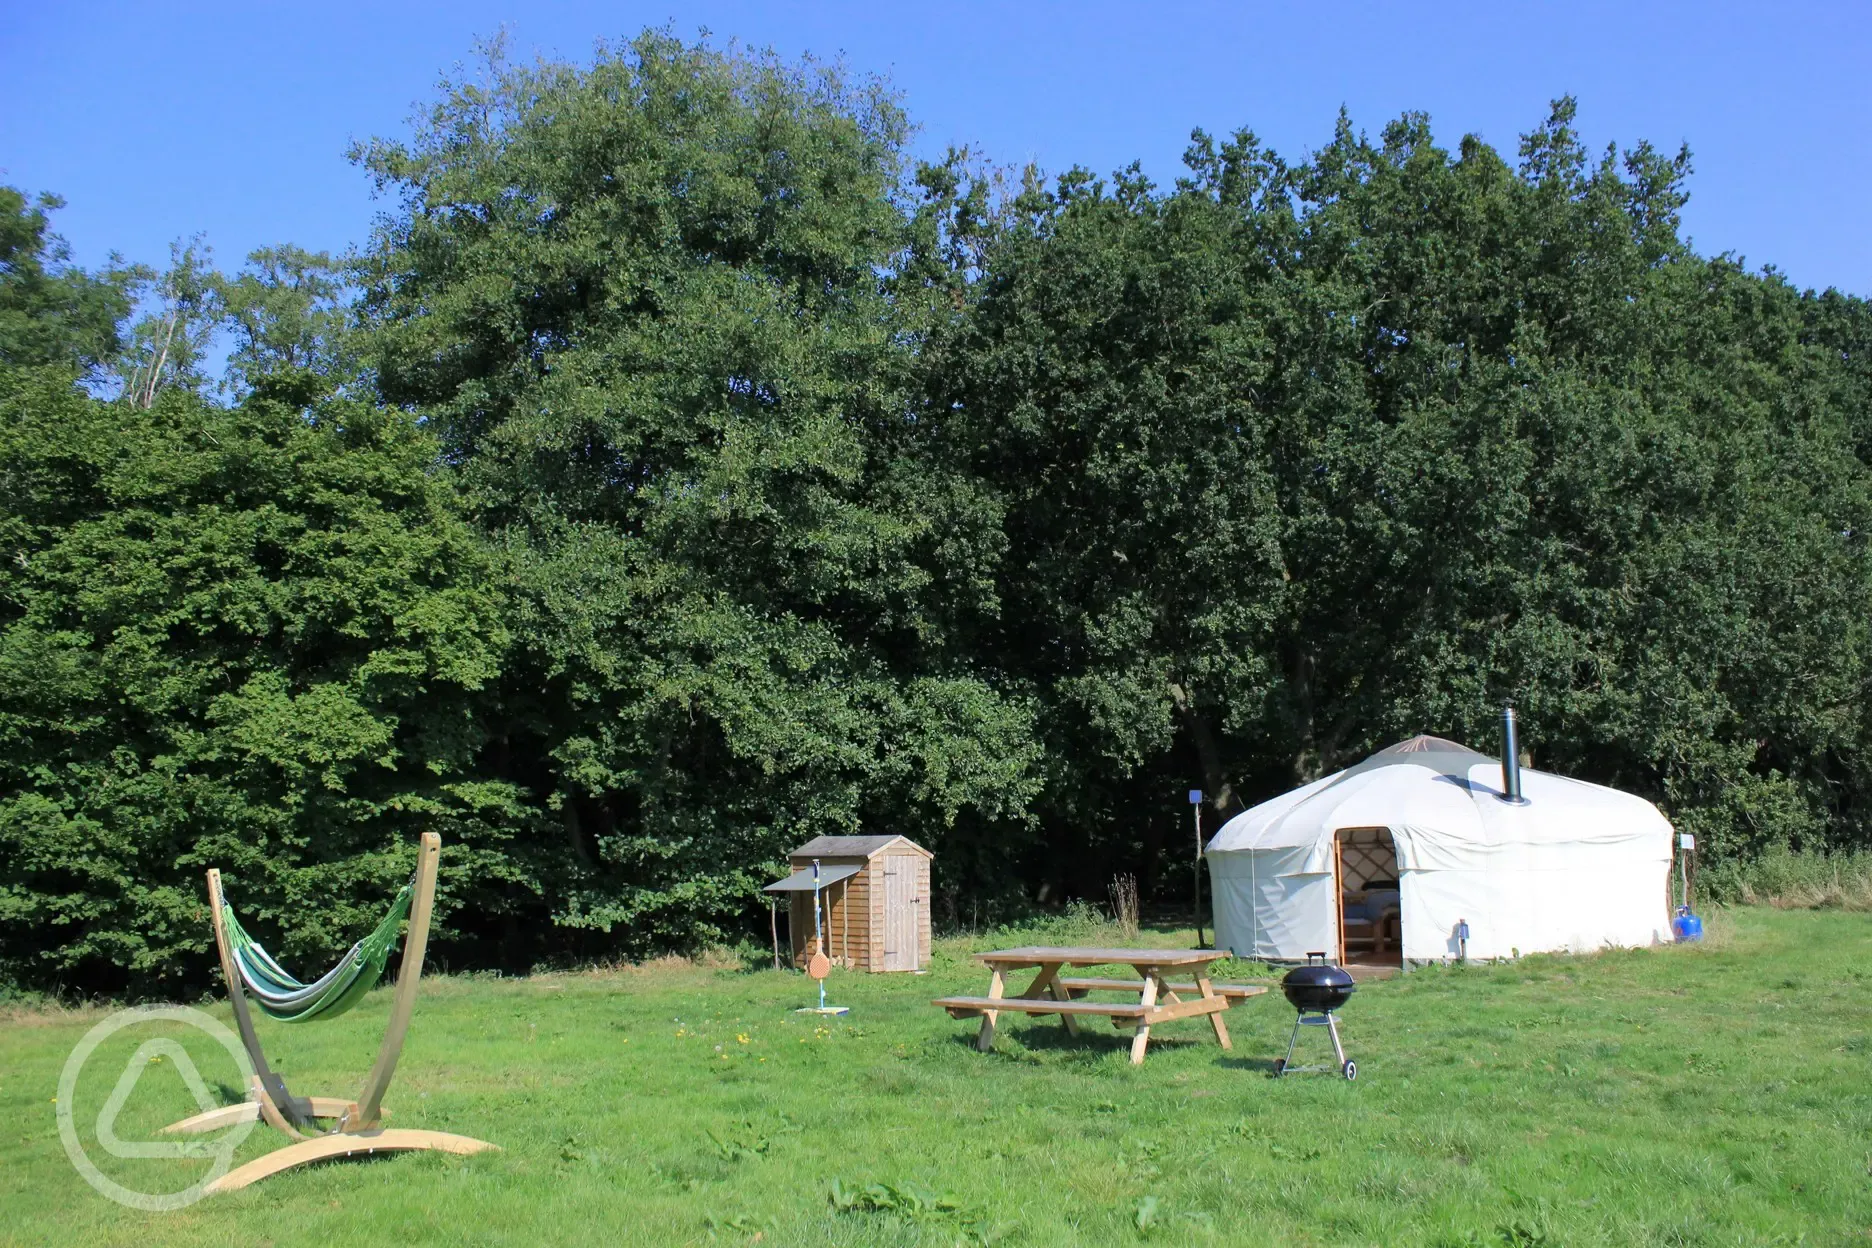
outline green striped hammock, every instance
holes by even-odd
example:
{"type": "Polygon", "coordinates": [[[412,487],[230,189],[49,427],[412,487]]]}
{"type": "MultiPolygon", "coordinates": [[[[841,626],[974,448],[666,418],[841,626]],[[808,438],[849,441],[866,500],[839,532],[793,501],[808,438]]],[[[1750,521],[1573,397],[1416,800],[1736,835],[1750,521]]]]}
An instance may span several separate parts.
{"type": "Polygon", "coordinates": [[[271,954],[242,928],[230,906],[223,900],[223,918],[234,966],[248,995],[264,1014],[281,1022],[294,1023],[334,1018],[351,1009],[380,978],[412,900],[412,885],[405,884],[376,928],[351,948],[330,971],[312,983],[303,983],[283,968],[271,954]]]}

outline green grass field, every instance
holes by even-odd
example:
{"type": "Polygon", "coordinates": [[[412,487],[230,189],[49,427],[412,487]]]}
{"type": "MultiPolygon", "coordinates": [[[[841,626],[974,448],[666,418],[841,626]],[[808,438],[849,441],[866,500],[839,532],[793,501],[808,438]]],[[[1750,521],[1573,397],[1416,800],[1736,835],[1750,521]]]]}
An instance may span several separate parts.
{"type": "MultiPolygon", "coordinates": [[[[504,1151],[470,1159],[425,1155],[324,1165],[166,1214],[130,1211],[95,1195],[65,1158],[52,1104],[65,1056],[104,1011],[15,1011],[0,1018],[0,1242],[12,1244],[954,1244],[1257,1243],[1510,1245],[1866,1243],[1872,1235],[1872,915],[1737,908],[1714,915],[1706,945],[1423,972],[1362,988],[1343,1016],[1360,1079],[1267,1077],[1294,1017],[1276,993],[1228,1012],[1236,1050],[1224,1055],[1201,1019],[1164,1027],[1142,1068],[1127,1065],[1124,1040],[1102,1024],[1069,1041],[1054,1020],[1007,1020],[992,1055],[973,1049],[973,1028],[926,1004],[936,994],[981,991],[987,978],[966,955],[1029,933],[942,943],[927,976],[834,975],[831,995],[853,1013],[830,1026],[790,1011],[808,1002],[810,982],[797,974],[680,964],[519,980],[439,979],[427,983],[390,1101],[395,1126],[434,1126],[499,1142],[504,1151]]],[[[261,1025],[268,1047],[298,1092],[352,1096],[373,1055],[390,997],[381,989],[349,1016],[322,1027],[261,1025]]],[[[174,1191],[206,1162],[113,1160],[92,1144],[90,1123],[148,1029],[107,1042],[86,1066],[75,1106],[88,1152],[119,1182],[174,1191]]],[[[157,1062],[128,1099],[116,1130],[128,1141],[195,1109],[181,1079],[157,1062]]],[[[176,1032],[211,1085],[235,1073],[210,1040],[176,1032]]],[[[278,1146],[263,1127],[240,1148],[240,1161],[278,1146]]],[[[1137,943],[1187,945],[1190,934],[1156,931],[1137,943]]]]}

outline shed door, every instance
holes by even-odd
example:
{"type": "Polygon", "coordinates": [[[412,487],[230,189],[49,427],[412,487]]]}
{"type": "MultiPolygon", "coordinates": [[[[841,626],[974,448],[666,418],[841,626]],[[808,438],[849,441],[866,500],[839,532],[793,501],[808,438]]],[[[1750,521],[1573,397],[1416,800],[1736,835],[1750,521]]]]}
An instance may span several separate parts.
{"type": "Polygon", "coordinates": [[[888,856],[884,862],[884,971],[915,971],[917,967],[918,928],[916,898],[916,863],[910,856],[888,856]]]}

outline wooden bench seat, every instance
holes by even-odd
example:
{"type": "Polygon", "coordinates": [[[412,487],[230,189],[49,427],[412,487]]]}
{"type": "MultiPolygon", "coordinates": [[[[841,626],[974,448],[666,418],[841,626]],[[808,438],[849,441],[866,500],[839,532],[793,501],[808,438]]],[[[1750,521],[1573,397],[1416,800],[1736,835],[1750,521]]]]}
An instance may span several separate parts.
{"type": "MultiPolygon", "coordinates": [[[[1055,982],[1068,991],[1118,991],[1141,992],[1143,981],[1135,980],[1080,977],[1062,977],[1055,982]]],[[[1214,992],[1233,1001],[1264,994],[1269,990],[1264,986],[1214,983],[1210,986],[1214,992]]],[[[1194,982],[1165,982],[1169,990],[1179,994],[1197,994],[1200,990],[1194,982]]]]}
{"type": "Polygon", "coordinates": [[[944,1008],[954,1017],[960,1018],[981,1014],[988,1011],[1020,1013],[1038,1015],[1078,1015],[1141,1018],[1148,1012],[1143,1005],[1136,1003],[1109,1003],[1082,1001],[1061,1001],[1015,997],[992,998],[988,997],[947,997],[934,1000],[933,1004],[944,1008]]]}

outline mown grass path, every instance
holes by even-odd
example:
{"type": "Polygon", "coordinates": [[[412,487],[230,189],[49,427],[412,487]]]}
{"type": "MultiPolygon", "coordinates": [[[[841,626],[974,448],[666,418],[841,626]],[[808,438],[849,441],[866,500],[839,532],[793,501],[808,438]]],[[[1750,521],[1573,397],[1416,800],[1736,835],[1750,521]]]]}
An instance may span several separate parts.
{"type": "MultiPolygon", "coordinates": [[[[789,1012],[808,1001],[810,982],[797,975],[677,966],[504,981],[463,978],[428,981],[391,1098],[394,1125],[448,1129],[501,1143],[503,1153],[470,1159],[421,1156],[323,1166],[165,1215],[127,1211],[96,1196],[65,1159],[51,1103],[66,1054],[100,1014],[12,1014],[0,1027],[0,1243],[97,1245],[1134,1243],[1506,1245],[1872,1243],[1872,917],[1741,908],[1716,915],[1709,944],[1428,972],[1361,988],[1342,1018],[1360,1079],[1265,1077],[1293,1018],[1276,993],[1229,1011],[1236,1052],[1222,1054],[1202,1019],[1164,1027],[1141,1069],[1128,1066],[1123,1039],[1101,1025],[1070,1041],[1052,1020],[1005,1020],[994,1054],[973,1050],[974,1024],[952,1021],[927,1000],[986,982],[963,942],[946,942],[927,976],[834,975],[831,996],[854,1012],[831,1024],[789,1012]]],[[[390,998],[385,990],[327,1027],[262,1026],[270,1048],[298,1091],[351,1095],[371,1058],[390,998]]],[[[117,1129],[128,1140],[194,1108],[181,1080],[158,1069],[141,1082],[117,1129]]],[[[80,1084],[78,1121],[88,1124],[145,1032],[98,1051],[80,1084]]],[[[94,1150],[112,1176],[174,1189],[192,1162],[113,1160],[94,1150]]],[[[233,1070],[207,1043],[183,1039],[211,1084],[233,1070]]],[[[242,1161],[277,1145],[263,1129],[241,1148],[242,1161]]],[[[1165,931],[1138,943],[1179,944],[1165,931]]]]}

